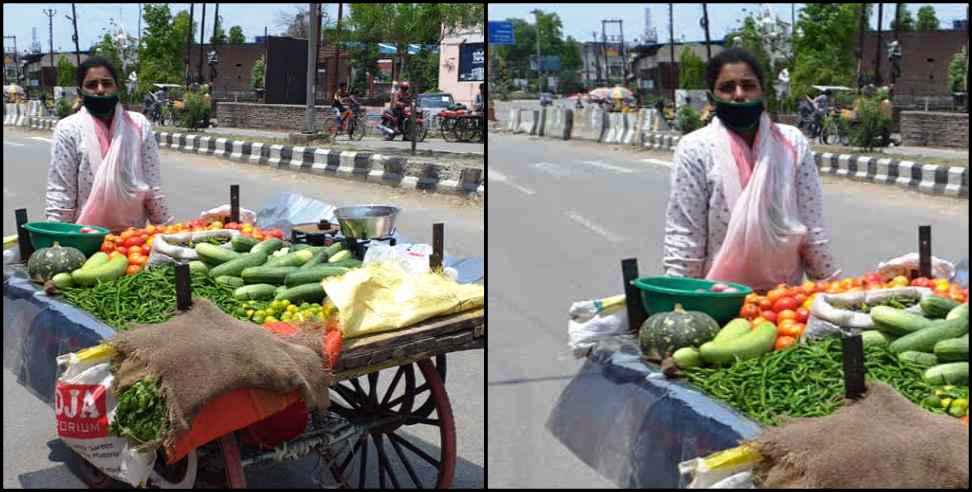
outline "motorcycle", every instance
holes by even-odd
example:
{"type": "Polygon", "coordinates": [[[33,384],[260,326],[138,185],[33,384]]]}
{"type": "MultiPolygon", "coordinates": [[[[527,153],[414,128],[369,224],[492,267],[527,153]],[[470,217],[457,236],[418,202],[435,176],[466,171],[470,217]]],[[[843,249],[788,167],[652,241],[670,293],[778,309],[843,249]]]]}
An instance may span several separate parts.
{"type": "MultiPolygon", "coordinates": [[[[403,136],[403,140],[409,140],[411,133],[411,110],[410,106],[405,106],[401,120],[398,119],[391,108],[387,109],[382,113],[381,122],[378,127],[385,135],[385,140],[390,141],[400,134],[403,136]]],[[[420,111],[415,118],[416,127],[415,130],[415,137],[417,142],[424,141],[427,131],[424,122],[423,116],[420,111]]]]}

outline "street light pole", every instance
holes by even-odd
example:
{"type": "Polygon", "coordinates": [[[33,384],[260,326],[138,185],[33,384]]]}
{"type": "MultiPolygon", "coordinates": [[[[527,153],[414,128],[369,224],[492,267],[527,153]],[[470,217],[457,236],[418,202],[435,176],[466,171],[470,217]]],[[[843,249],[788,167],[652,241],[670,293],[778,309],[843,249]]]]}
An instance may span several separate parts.
{"type": "Polygon", "coordinates": [[[538,93],[542,93],[542,82],[541,63],[540,40],[539,11],[537,8],[530,12],[535,15],[536,33],[537,62],[538,91],[538,93]]]}
{"type": "Polygon", "coordinates": [[[310,134],[314,133],[315,93],[314,74],[316,69],[313,65],[316,58],[315,50],[319,25],[317,5],[311,2],[309,11],[310,19],[310,32],[308,38],[307,77],[306,100],[304,124],[304,134],[310,134]]]}

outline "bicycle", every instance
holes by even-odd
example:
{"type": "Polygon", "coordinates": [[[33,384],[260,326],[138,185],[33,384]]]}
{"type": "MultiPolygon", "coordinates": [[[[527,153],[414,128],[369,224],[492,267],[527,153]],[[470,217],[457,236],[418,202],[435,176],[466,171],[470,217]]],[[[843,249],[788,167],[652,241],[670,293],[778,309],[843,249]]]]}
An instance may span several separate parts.
{"type": "Polygon", "coordinates": [[[330,134],[332,138],[336,140],[337,134],[347,131],[350,140],[361,141],[367,133],[367,129],[366,114],[355,101],[350,109],[345,110],[340,124],[338,124],[336,115],[329,115],[323,120],[321,132],[330,134]]]}
{"type": "Polygon", "coordinates": [[[833,145],[837,144],[844,145],[849,145],[849,134],[846,125],[842,124],[839,113],[836,115],[832,113],[825,118],[821,129],[820,136],[823,143],[829,145],[833,145]]]}

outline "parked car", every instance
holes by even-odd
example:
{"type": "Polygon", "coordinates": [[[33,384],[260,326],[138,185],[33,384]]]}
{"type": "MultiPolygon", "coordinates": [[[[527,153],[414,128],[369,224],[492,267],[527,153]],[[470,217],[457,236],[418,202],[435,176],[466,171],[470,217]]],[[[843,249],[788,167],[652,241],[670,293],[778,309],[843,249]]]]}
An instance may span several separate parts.
{"type": "Polygon", "coordinates": [[[553,104],[553,98],[554,98],[553,94],[546,92],[540,93],[539,101],[541,106],[545,106],[553,104]]]}
{"type": "Polygon", "coordinates": [[[438,129],[440,121],[439,113],[455,106],[455,101],[453,97],[450,93],[438,92],[428,93],[419,94],[416,100],[416,104],[419,114],[423,114],[427,123],[429,129],[434,130],[438,129]]]}

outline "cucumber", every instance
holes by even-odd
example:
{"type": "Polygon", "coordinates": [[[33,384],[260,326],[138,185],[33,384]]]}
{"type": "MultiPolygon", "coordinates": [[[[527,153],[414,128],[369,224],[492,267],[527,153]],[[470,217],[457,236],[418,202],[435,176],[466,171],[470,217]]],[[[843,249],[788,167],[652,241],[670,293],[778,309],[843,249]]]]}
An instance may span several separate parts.
{"type": "Polygon", "coordinates": [[[352,259],[351,252],[346,250],[342,250],[333,255],[328,258],[328,263],[336,263],[343,260],[352,259]]]}
{"type": "Polygon", "coordinates": [[[299,243],[291,246],[291,251],[297,251],[306,250],[310,251],[315,254],[326,249],[322,246],[312,246],[306,243],[299,243]]]}
{"type": "Polygon", "coordinates": [[[250,252],[254,246],[256,246],[260,241],[253,238],[239,235],[230,240],[234,251],[243,253],[250,252]]]}
{"type": "Polygon", "coordinates": [[[335,242],[329,246],[325,247],[324,250],[329,258],[333,256],[344,249],[343,243],[339,242],[335,242]]]}
{"type": "Polygon", "coordinates": [[[956,362],[969,360],[969,336],[967,332],[963,337],[943,340],[935,344],[933,351],[936,356],[943,362],[956,362]]]}
{"type": "Polygon", "coordinates": [[[946,320],[950,320],[958,318],[962,318],[968,321],[969,317],[969,306],[967,303],[963,303],[950,311],[946,317],[946,320]]]}
{"type": "Polygon", "coordinates": [[[968,376],[969,362],[951,362],[953,363],[940,364],[930,368],[925,371],[923,378],[927,383],[934,385],[942,385],[946,384],[964,386],[968,386],[968,376]]]}
{"type": "Polygon", "coordinates": [[[283,256],[272,258],[267,262],[267,266],[295,266],[299,267],[311,259],[314,255],[313,253],[307,250],[302,250],[287,254],[283,256]]]}
{"type": "Polygon", "coordinates": [[[318,265],[322,263],[322,262],[326,262],[327,258],[326,253],[322,250],[315,253],[307,262],[300,266],[300,270],[306,270],[318,265]]]}
{"type": "Polygon", "coordinates": [[[330,276],[341,275],[350,270],[343,267],[328,266],[320,266],[305,270],[301,269],[288,275],[285,279],[285,285],[289,287],[311,283],[319,283],[322,279],[330,276]]]}
{"type": "Polygon", "coordinates": [[[200,243],[195,246],[195,250],[199,256],[204,262],[216,265],[222,264],[237,258],[242,255],[241,254],[226,248],[225,248],[208,243],[200,243]]]}
{"type": "Polygon", "coordinates": [[[325,298],[325,293],[322,287],[318,282],[313,284],[305,284],[289,288],[275,296],[273,300],[287,300],[294,304],[299,304],[304,302],[313,303],[319,303],[325,298]]]}
{"type": "Polygon", "coordinates": [[[214,281],[226,287],[234,289],[244,286],[242,278],[234,276],[226,275],[222,275],[215,278],[214,281]]]}
{"type": "Polygon", "coordinates": [[[742,318],[738,318],[731,321],[721,330],[718,333],[711,342],[718,343],[752,332],[752,328],[751,323],[747,320],[742,318]]]}
{"type": "Polygon", "coordinates": [[[234,292],[234,297],[238,300],[270,300],[274,297],[276,288],[274,285],[264,284],[254,284],[237,288],[234,292]]]}
{"type": "Polygon", "coordinates": [[[713,342],[707,342],[700,347],[700,354],[703,361],[714,364],[724,364],[733,362],[735,358],[746,359],[758,357],[772,350],[776,339],[777,329],[772,323],[760,323],[754,330],[747,334],[717,343],[713,342]]]}
{"type": "Polygon", "coordinates": [[[938,358],[933,354],[914,351],[905,351],[898,354],[898,360],[904,362],[910,362],[921,366],[927,368],[940,364],[938,358]]]}
{"type": "Polygon", "coordinates": [[[358,268],[362,266],[363,262],[354,258],[350,258],[343,260],[332,263],[327,263],[328,266],[336,266],[345,267],[351,269],[358,268]]]}
{"type": "Polygon", "coordinates": [[[922,316],[887,306],[876,306],[871,309],[869,314],[874,322],[875,328],[883,333],[895,336],[905,336],[928,327],[932,321],[922,316]]]}
{"type": "Polygon", "coordinates": [[[250,251],[252,253],[261,252],[269,256],[270,255],[284,246],[283,241],[278,239],[273,238],[271,239],[267,239],[261,242],[254,246],[250,251]]]}
{"type": "Polygon", "coordinates": [[[681,369],[687,369],[701,365],[701,360],[699,350],[693,347],[684,347],[675,351],[672,356],[676,366],[681,369]]]}
{"type": "Polygon", "coordinates": [[[250,267],[243,270],[241,276],[246,284],[263,284],[284,285],[286,276],[291,273],[297,271],[298,267],[276,267],[261,266],[257,267],[250,267]]]}
{"type": "Polygon", "coordinates": [[[189,262],[190,273],[200,272],[205,273],[209,272],[209,267],[201,261],[194,260],[189,262]]]}
{"type": "Polygon", "coordinates": [[[104,264],[90,268],[82,268],[74,271],[71,275],[75,284],[82,287],[88,287],[96,285],[100,281],[106,282],[117,279],[124,275],[128,265],[128,259],[123,255],[117,254],[104,264]]]}
{"type": "Polygon", "coordinates": [[[950,311],[960,304],[950,299],[948,299],[933,295],[927,295],[920,300],[920,306],[924,314],[930,318],[945,318],[950,311]]]}
{"type": "Polygon", "coordinates": [[[283,285],[279,286],[275,289],[275,296],[278,295],[287,290],[287,286],[283,285]]]}
{"type": "Polygon", "coordinates": [[[74,287],[74,282],[72,278],[70,273],[64,272],[54,275],[51,280],[58,289],[63,289],[70,288],[74,287]]]}
{"type": "Polygon", "coordinates": [[[211,269],[210,274],[212,277],[227,276],[232,276],[239,277],[244,269],[251,267],[258,267],[264,264],[267,260],[267,256],[261,252],[243,254],[238,258],[232,260],[217,266],[211,269]]]}
{"type": "Polygon", "coordinates": [[[86,269],[95,267],[103,265],[107,263],[110,259],[108,254],[99,251],[94,254],[82,265],[80,269],[86,269]]]}
{"type": "Polygon", "coordinates": [[[943,340],[960,337],[968,333],[968,322],[962,319],[955,319],[951,320],[936,320],[928,327],[919,331],[901,337],[890,344],[889,348],[894,353],[900,353],[906,351],[915,351],[931,353],[937,343],[943,340]]]}
{"type": "Polygon", "coordinates": [[[891,342],[888,336],[876,330],[867,330],[862,332],[861,331],[862,342],[864,347],[873,346],[888,346],[891,342]]]}

